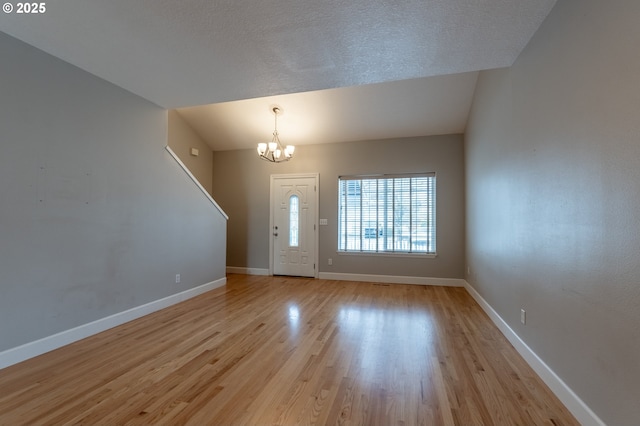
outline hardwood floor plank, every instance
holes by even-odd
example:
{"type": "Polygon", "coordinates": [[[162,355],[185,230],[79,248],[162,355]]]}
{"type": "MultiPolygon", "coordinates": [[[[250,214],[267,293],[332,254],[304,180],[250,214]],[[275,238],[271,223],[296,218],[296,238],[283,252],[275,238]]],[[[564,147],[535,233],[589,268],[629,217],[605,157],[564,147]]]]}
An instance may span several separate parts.
{"type": "Polygon", "coordinates": [[[224,287],[0,371],[0,425],[125,424],[190,424],[268,425],[310,424],[359,425],[577,425],[574,418],[541,381],[463,288],[318,280],[303,278],[230,275],[224,287]]]}

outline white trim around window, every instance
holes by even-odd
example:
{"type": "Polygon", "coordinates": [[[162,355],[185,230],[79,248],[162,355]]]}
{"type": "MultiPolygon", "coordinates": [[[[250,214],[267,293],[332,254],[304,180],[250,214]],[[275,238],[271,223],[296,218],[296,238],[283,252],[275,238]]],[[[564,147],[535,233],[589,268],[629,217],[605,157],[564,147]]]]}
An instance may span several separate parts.
{"type": "Polygon", "coordinates": [[[390,255],[423,257],[436,255],[436,173],[415,173],[410,174],[351,176],[338,176],[338,253],[343,254],[390,255]]]}

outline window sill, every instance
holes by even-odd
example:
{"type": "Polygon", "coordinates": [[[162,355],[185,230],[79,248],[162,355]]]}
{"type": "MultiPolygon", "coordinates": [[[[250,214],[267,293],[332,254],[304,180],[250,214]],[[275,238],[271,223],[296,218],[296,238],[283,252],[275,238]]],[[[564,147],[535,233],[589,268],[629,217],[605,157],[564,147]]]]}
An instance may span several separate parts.
{"type": "Polygon", "coordinates": [[[417,253],[395,252],[366,252],[346,251],[342,251],[338,250],[337,253],[338,255],[357,256],[363,256],[386,257],[392,257],[415,258],[420,258],[424,259],[427,258],[429,259],[437,257],[437,253],[417,253]]]}

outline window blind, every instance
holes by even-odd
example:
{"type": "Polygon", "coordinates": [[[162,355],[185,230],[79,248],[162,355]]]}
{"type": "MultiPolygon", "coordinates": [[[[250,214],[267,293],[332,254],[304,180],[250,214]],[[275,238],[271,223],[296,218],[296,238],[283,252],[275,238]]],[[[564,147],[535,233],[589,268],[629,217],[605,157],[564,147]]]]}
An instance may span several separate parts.
{"type": "Polygon", "coordinates": [[[435,190],[436,180],[435,173],[422,173],[418,174],[367,176],[339,176],[339,230],[338,247],[339,251],[356,252],[429,253],[436,253],[435,202],[435,190]]]}

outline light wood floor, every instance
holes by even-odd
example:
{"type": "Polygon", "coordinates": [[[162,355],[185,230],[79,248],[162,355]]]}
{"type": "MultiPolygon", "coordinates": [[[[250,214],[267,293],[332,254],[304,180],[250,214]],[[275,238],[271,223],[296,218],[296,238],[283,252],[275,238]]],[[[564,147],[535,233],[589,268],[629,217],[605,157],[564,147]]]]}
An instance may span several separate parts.
{"type": "Polygon", "coordinates": [[[361,283],[294,278],[229,275],[227,286],[17,365],[0,370],[0,425],[103,424],[286,425],[290,424],[415,425],[569,425],[578,424],[505,339],[463,288],[361,283]]]}

